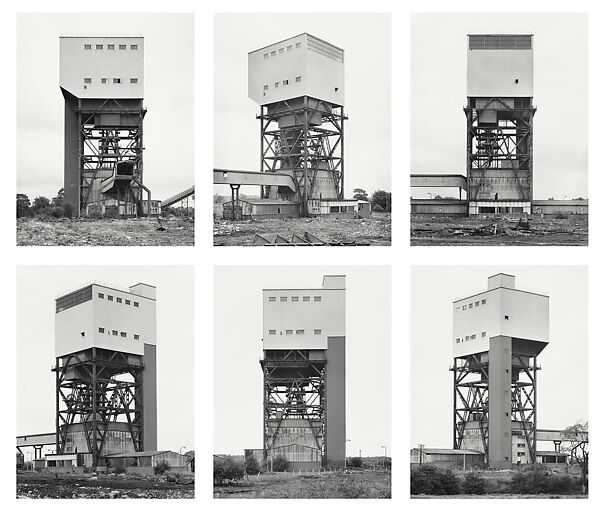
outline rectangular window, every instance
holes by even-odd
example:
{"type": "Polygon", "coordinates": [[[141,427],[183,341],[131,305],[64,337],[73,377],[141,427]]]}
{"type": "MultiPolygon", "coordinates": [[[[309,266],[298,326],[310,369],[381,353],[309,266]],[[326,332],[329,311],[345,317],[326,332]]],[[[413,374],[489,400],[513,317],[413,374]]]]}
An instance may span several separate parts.
{"type": "Polygon", "coordinates": [[[471,335],[470,339],[473,340],[477,339],[476,338],[476,335],[474,334],[472,335],[471,335]]]}
{"type": "Polygon", "coordinates": [[[113,83],[117,84],[121,83],[121,79],[119,78],[113,78],[113,83]]]}
{"type": "Polygon", "coordinates": [[[139,336],[138,334],[134,334],[134,340],[139,340],[139,336]]]}
{"type": "Polygon", "coordinates": [[[279,86],[279,82],[275,82],[275,88],[278,88],[279,86]]]}
{"type": "Polygon", "coordinates": [[[298,302],[298,298],[300,297],[296,296],[292,296],[292,302],[298,302]]]}
{"type": "Polygon", "coordinates": [[[276,330],[269,330],[269,335],[276,335],[276,330]]]}
{"type": "Polygon", "coordinates": [[[288,45],[290,46],[287,46],[287,50],[288,52],[293,50],[291,49],[293,48],[292,45],[288,45]]]}
{"type": "Polygon", "coordinates": [[[485,331],[481,333],[481,337],[484,338],[486,337],[486,333],[485,331]]]}
{"type": "Polygon", "coordinates": [[[505,320],[509,320],[509,316],[507,315],[504,316],[505,320]]]}
{"type": "Polygon", "coordinates": [[[126,45],[122,44],[120,45],[119,46],[119,50],[124,50],[126,49],[126,45]]]}
{"type": "Polygon", "coordinates": [[[101,50],[103,49],[103,45],[101,44],[97,44],[96,46],[96,50],[101,50]]]}
{"type": "Polygon", "coordinates": [[[321,335],[321,329],[314,329],[314,335],[321,335]]]}
{"type": "Polygon", "coordinates": [[[301,47],[301,42],[297,42],[299,43],[295,43],[297,44],[295,45],[297,49],[301,47]]]}
{"type": "Polygon", "coordinates": [[[469,309],[472,309],[473,307],[473,303],[470,303],[469,305],[469,309]]]}
{"type": "Polygon", "coordinates": [[[115,49],[115,45],[113,44],[108,44],[107,47],[108,50],[113,50],[115,49]]]}
{"type": "Polygon", "coordinates": [[[92,79],[90,78],[84,78],[84,83],[89,84],[93,83],[92,82],[92,79]]]}
{"type": "Polygon", "coordinates": [[[99,333],[104,333],[105,331],[105,329],[101,327],[99,327],[99,333]]]}
{"type": "Polygon", "coordinates": [[[480,304],[479,301],[476,301],[475,303],[475,307],[479,307],[480,304]]]}
{"type": "Polygon", "coordinates": [[[485,305],[486,303],[486,299],[482,299],[481,301],[481,305],[485,305]]]}
{"type": "Polygon", "coordinates": [[[118,331],[114,330],[112,330],[112,335],[116,336],[117,334],[118,336],[118,331]]]}
{"type": "Polygon", "coordinates": [[[268,91],[268,85],[264,85],[263,88],[264,91],[268,91]]]}
{"type": "Polygon", "coordinates": [[[106,78],[101,78],[101,83],[104,84],[108,83],[108,79],[106,78]]]}
{"type": "Polygon", "coordinates": [[[303,329],[301,330],[296,330],[296,334],[299,335],[304,335],[304,331],[303,329]]]}
{"type": "Polygon", "coordinates": [[[289,81],[287,80],[283,80],[283,85],[285,86],[289,84],[289,81]]]}
{"type": "Polygon", "coordinates": [[[268,55],[269,57],[268,53],[265,53],[263,56],[264,59],[268,59],[268,55]]]}
{"type": "Polygon", "coordinates": [[[463,305],[462,308],[463,311],[467,310],[466,309],[466,305],[463,305]]]}
{"type": "Polygon", "coordinates": [[[90,50],[92,49],[92,45],[90,44],[85,44],[84,46],[84,50],[90,50]]]}
{"type": "Polygon", "coordinates": [[[138,49],[138,45],[137,44],[135,45],[131,45],[131,50],[136,50],[138,49]]]}
{"type": "Polygon", "coordinates": [[[269,297],[269,302],[274,302],[276,301],[276,297],[269,297]]]}
{"type": "Polygon", "coordinates": [[[136,78],[130,78],[130,83],[132,84],[136,84],[138,83],[138,79],[136,78]]]}
{"type": "Polygon", "coordinates": [[[287,302],[287,297],[280,297],[280,301],[283,302],[287,302]]]}
{"type": "Polygon", "coordinates": [[[284,52],[284,48],[280,48],[279,50],[279,54],[283,54],[284,52]]]}
{"type": "Polygon", "coordinates": [[[296,83],[301,82],[301,78],[302,78],[301,76],[297,76],[295,79],[296,83]]]}
{"type": "Polygon", "coordinates": [[[456,341],[457,344],[460,343],[460,338],[457,338],[456,341]]]}
{"type": "Polygon", "coordinates": [[[273,51],[270,53],[271,57],[277,56],[276,55],[276,51],[273,51]]]}
{"type": "Polygon", "coordinates": [[[122,298],[118,297],[117,298],[117,303],[122,303],[122,298]]]}
{"type": "Polygon", "coordinates": [[[303,302],[308,302],[310,301],[310,297],[308,296],[303,296],[303,302]]]}
{"type": "Polygon", "coordinates": [[[288,330],[290,329],[286,330],[286,335],[291,335],[293,334],[293,330],[288,330]]]}
{"type": "Polygon", "coordinates": [[[317,302],[321,302],[321,296],[314,296],[314,301],[317,302]]]}
{"type": "Polygon", "coordinates": [[[134,300],[134,307],[139,307],[139,302],[135,302],[134,300]]]}
{"type": "Polygon", "coordinates": [[[125,302],[126,305],[130,305],[131,304],[130,300],[126,299],[125,302]]]}
{"type": "Polygon", "coordinates": [[[98,297],[101,299],[104,299],[104,294],[102,293],[98,293],[98,297]]]}
{"type": "Polygon", "coordinates": [[[120,335],[122,338],[126,338],[127,336],[127,334],[125,332],[121,332],[120,335]]]}
{"type": "Polygon", "coordinates": [[[109,295],[108,296],[108,301],[113,301],[113,296],[109,295]]]}

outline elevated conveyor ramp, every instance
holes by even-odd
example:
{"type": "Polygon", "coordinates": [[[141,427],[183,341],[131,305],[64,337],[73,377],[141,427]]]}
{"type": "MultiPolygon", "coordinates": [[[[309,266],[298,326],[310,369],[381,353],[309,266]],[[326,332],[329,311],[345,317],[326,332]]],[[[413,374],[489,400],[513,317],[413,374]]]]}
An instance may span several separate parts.
{"type": "Polygon", "coordinates": [[[292,192],[296,192],[296,185],[293,179],[290,175],[278,173],[249,171],[244,170],[224,169],[214,169],[213,179],[215,184],[244,185],[271,186],[288,187],[292,192]]]}
{"type": "Polygon", "coordinates": [[[467,191],[467,179],[464,175],[456,174],[411,174],[411,187],[444,187],[451,188],[456,187],[461,189],[467,191]]]}
{"type": "Polygon", "coordinates": [[[193,186],[173,196],[166,199],[161,202],[161,207],[167,207],[172,205],[192,195],[194,195],[195,191],[195,186],[193,186]]]}

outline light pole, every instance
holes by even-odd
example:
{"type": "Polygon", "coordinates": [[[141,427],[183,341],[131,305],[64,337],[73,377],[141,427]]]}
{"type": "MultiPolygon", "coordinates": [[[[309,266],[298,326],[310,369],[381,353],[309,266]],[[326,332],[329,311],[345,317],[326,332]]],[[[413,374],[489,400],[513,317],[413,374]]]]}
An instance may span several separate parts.
{"type": "Polygon", "coordinates": [[[384,464],[384,470],[385,468],[387,457],[387,453],[386,446],[384,445],[380,447],[384,449],[384,461],[383,466],[384,464]]]}
{"type": "MultiPolygon", "coordinates": [[[[344,469],[348,468],[347,467],[347,454],[345,451],[344,464],[344,469]]],[[[346,443],[351,441],[351,439],[346,439],[346,443]]]]}

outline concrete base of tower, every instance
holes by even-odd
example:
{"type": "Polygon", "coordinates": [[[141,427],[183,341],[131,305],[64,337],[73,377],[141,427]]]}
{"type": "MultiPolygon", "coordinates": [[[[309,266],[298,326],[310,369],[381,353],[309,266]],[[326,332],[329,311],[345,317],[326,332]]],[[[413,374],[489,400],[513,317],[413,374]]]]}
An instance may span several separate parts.
{"type": "Polygon", "coordinates": [[[497,214],[513,214],[518,215],[527,214],[531,214],[531,201],[495,201],[470,201],[468,209],[470,217],[471,216],[497,214]]]}

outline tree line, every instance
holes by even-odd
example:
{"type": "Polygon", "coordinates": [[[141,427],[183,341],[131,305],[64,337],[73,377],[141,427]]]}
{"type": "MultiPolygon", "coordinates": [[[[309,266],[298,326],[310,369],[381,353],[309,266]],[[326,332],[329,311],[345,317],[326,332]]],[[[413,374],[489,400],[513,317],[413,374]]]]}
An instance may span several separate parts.
{"type": "Polygon", "coordinates": [[[64,202],[64,188],[61,188],[55,197],[50,199],[44,196],[37,196],[32,203],[26,194],[16,194],[16,208],[17,218],[45,216],[59,218],[71,218],[74,213],[74,207],[70,204],[64,202]]]}

